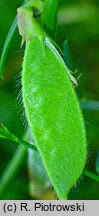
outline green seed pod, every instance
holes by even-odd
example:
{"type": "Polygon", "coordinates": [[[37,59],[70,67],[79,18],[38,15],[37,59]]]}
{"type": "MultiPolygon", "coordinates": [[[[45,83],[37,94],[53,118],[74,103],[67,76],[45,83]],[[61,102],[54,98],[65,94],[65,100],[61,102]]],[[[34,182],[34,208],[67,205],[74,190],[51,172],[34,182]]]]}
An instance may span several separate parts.
{"type": "Polygon", "coordinates": [[[86,141],[85,132],[82,115],[79,106],[78,101],[76,96],[70,79],[68,74],[63,64],[51,50],[46,45],[46,53],[43,51],[41,41],[36,37],[29,41],[26,48],[24,60],[23,64],[22,87],[22,91],[23,101],[26,113],[27,119],[29,124],[36,144],[40,153],[49,177],[60,199],[65,199],[68,193],[71,188],[75,183],[81,174],[85,165],[86,157],[86,141]]]}
{"type": "MultiPolygon", "coordinates": [[[[68,72],[64,63],[54,45],[51,45],[51,42],[45,40],[41,40],[41,32],[40,37],[36,35],[27,42],[25,52],[23,64],[22,83],[22,92],[23,102],[26,114],[27,120],[31,130],[33,138],[40,154],[49,178],[60,200],[61,199],[67,199],[67,195],[70,190],[82,173],[85,166],[86,160],[86,139],[85,128],[83,118],[77,97],[76,96],[73,85],[68,72]]],[[[44,34],[42,33],[42,39],[44,34]]]]}

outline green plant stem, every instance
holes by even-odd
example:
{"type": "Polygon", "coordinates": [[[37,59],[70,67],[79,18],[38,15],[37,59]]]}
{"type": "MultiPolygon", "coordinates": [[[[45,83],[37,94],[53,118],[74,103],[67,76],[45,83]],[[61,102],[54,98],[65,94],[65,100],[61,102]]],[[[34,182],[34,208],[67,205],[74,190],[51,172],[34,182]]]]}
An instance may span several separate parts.
{"type": "MultiPolygon", "coordinates": [[[[3,194],[11,181],[13,180],[17,173],[20,168],[20,167],[22,164],[23,160],[26,156],[27,150],[28,148],[26,146],[19,144],[19,145],[16,150],[12,158],[8,164],[2,175],[0,179],[0,199],[2,195],[3,197],[3,194]]],[[[28,129],[23,137],[26,141],[30,140],[30,136],[29,131],[28,129]]]]}
{"type": "Polygon", "coordinates": [[[85,170],[84,173],[85,176],[90,177],[90,178],[95,180],[99,182],[99,176],[87,170],[85,170]]]}
{"type": "Polygon", "coordinates": [[[45,0],[44,7],[44,11],[42,16],[42,20],[43,22],[44,28],[48,34],[48,35],[54,39],[55,37],[56,30],[57,16],[57,12],[58,8],[59,0],[45,0]]]}
{"type": "Polygon", "coordinates": [[[3,197],[3,194],[5,191],[7,187],[11,181],[15,176],[17,173],[19,169],[21,164],[22,164],[24,158],[25,158],[27,150],[27,147],[20,145],[19,146],[13,156],[11,160],[5,170],[0,180],[0,199],[2,195],[3,197]]]}

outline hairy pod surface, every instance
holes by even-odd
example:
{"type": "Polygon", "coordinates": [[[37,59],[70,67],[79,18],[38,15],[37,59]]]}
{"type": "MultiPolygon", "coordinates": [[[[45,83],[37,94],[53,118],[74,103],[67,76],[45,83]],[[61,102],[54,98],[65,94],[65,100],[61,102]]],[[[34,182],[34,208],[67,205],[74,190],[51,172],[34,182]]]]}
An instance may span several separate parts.
{"type": "Polygon", "coordinates": [[[72,83],[64,65],[57,55],[45,44],[43,47],[43,42],[37,37],[34,37],[30,40],[29,40],[26,46],[25,54],[23,63],[22,84],[22,92],[23,102],[28,122],[36,145],[40,154],[49,178],[60,200],[61,199],[67,199],[67,195],[71,188],[76,182],[82,173],[85,165],[86,159],[86,137],[84,123],[83,118],[75,92],[72,83]]]}

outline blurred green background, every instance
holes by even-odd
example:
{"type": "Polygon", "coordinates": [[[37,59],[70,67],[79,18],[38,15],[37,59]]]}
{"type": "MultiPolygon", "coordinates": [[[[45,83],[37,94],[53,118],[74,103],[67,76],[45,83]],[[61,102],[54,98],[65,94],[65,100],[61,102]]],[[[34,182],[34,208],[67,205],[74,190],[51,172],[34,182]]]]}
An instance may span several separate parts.
{"type": "MultiPolygon", "coordinates": [[[[59,45],[63,50],[63,45],[65,40],[68,40],[68,46],[70,59],[71,63],[70,66],[73,71],[78,70],[75,74],[76,79],[81,73],[81,77],[79,79],[79,85],[76,89],[78,97],[80,101],[94,101],[94,102],[99,100],[99,0],[61,0],[59,5],[58,18],[57,36],[56,40],[59,45]]],[[[16,135],[21,138],[24,136],[25,130],[22,119],[22,111],[16,99],[18,95],[18,91],[20,90],[20,83],[17,88],[16,84],[19,79],[16,75],[21,72],[21,67],[23,55],[24,52],[20,48],[21,39],[17,30],[12,43],[7,58],[5,68],[5,75],[4,80],[0,80],[0,122],[3,124],[16,135]]],[[[89,170],[97,174],[97,168],[96,163],[99,167],[99,122],[99,105],[98,101],[95,108],[93,104],[90,111],[87,106],[87,108],[83,110],[85,121],[87,134],[88,146],[88,157],[86,167],[89,170]]],[[[2,195],[1,199],[34,199],[30,196],[29,189],[29,179],[27,161],[28,153],[25,153],[19,170],[2,195]]],[[[16,14],[16,10],[21,4],[22,0],[0,0],[0,53],[1,55],[4,42],[9,29],[16,14]]],[[[69,199],[99,199],[99,182],[93,180],[88,177],[82,176],[75,187],[74,186],[69,194],[69,199]]],[[[0,139],[0,175],[1,177],[14,153],[17,148],[17,144],[7,141],[0,139]]]]}

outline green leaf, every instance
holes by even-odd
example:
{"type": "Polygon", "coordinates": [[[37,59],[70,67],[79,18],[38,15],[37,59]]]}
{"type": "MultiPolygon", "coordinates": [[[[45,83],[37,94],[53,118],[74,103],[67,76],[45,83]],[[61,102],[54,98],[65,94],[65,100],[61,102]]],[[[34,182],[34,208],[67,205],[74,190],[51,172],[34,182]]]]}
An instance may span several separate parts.
{"type": "Polygon", "coordinates": [[[16,16],[11,26],[5,41],[2,54],[1,53],[0,66],[0,77],[3,78],[4,70],[5,63],[7,54],[11,43],[13,39],[17,26],[17,18],[16,16]]]}
{"type": "Polygon", "coordinates": [[[34,150],[36,150],[36,147],[35,146],[30,144],[27,142],[20,139],[11,133],[4,125],[0,124],[0,138],[7,139],[15,142],[21,144],[30,148],[34,150]]]}

